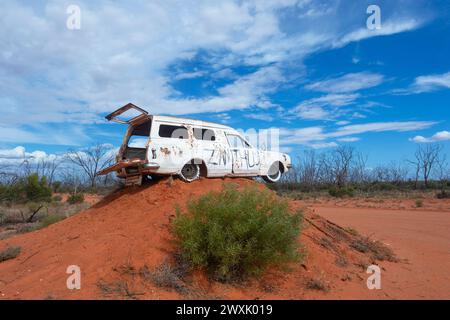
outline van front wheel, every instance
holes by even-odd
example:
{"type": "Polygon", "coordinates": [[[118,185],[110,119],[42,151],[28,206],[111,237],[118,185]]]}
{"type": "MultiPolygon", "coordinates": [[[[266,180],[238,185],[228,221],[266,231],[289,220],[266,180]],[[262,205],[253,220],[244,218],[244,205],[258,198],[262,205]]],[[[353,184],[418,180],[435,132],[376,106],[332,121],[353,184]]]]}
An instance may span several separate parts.
{"type": "Polygon", "coordinates": [[[188,163],[184,165],[180,173],[180,176],[182,180],[186,182],[190,182],[194,181],[198,179],[200,175],[200,168],[198,164],[196,164],[188,163]]]}
{"type": "Polygon", "coordinates": [[[281,172],[279,163],[273,163],[269,169],[268,173],[265,177],[264,175],[263,178],[266,182],[273,183],[278,182],[281,178],[282,172],[281,172]]]}

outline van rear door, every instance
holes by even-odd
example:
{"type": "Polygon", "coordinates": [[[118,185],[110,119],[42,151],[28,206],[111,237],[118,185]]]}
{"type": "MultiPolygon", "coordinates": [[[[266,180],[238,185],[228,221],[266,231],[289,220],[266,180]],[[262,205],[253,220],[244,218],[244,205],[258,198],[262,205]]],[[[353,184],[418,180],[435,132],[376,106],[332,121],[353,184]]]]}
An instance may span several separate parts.
{"type": "Polygon", "coordinates": [[[128,104],[118,109],[105,117],[109,121],[117,122],[117,123],[129,125],[125,139],[119,151],[119,155],[116,164],[104,169],[96,174],[99,175],[105,175],[111,172],[121,170],[129,167],[142,165],[146,163],[146,159],[147,147],[143,148],[139,148],[129,147],[128,144],[130,138],[134,133],[139,136],[146,136],[148,140],[150,129],[150,124],[146,124],[151,120],[151,117],[147,111],[129,102],[128,104]],[[128,118],[118,118],[121,116],[127,112],[128,118]],[[125,155],[126,159],[122,159],[125,155]]]}

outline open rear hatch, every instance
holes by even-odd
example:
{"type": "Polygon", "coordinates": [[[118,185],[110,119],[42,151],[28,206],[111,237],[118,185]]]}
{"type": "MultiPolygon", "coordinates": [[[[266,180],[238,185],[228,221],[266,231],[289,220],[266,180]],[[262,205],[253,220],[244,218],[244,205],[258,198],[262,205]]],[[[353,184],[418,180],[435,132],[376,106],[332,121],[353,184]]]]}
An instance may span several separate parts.
{"type": "Polygon", "coordinates": [[[108,121],[111,121],[123,124],[130,124],[139,123],[145,121],[146,119],[150,119],[150,117],[147,111],[131,103],[128,103],[128,104],[118,109],[105,117],[108,121]],[[118,117],[127,112],[128,112],[133,116],[127,120],[128,119],[121,119],[118,117]]]}
{"type": "MultiPolygon", "coordinates": [[[[145,157],[146,149],[142,148],[131,148],[127,145],[130,137],[134,131],[141,132],[139,135],[146,136],[142,132],[142,128],[145,127],[145,123],[151,120],[151,117],[147,111],[129,102],[128,104],[118,109],[105,117],[109,121],[117,122],[117,123],[129,125],[128,131],[123,144],[120,149],[119,154],[120,158],[117,159],[117,163],[98,172],[97,173],[98,176],[103,175],[116,171],[120,171],[129,167],[136,167],[144,164],[148,161],[145,157]],[[140,153],[144,152],[144,156],[138,157],[139,151],[138,149],[142,149],[140,153]],[[125,114],[126,112],[129,118],[118,118],[125,114]]],[[[150,130],[150,126],[148,126],[148,131],[150,130]]],[[[148,139],[149,131],[147,137],[148,139]]]]}

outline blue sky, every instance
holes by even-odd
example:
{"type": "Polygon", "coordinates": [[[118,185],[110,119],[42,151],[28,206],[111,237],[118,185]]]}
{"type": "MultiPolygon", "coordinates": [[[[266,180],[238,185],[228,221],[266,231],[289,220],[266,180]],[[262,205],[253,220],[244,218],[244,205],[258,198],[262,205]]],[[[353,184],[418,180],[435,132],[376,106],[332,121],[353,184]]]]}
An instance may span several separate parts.
{"type": "Polygon", "coordinates": [[[119,146],[125,127],[106,123],[103,116],[130,101],[156,114],[179,115],[222,123],[245,130],[280,128],[282,147],[294,157],[306,149],[325,149],[349,143],[368,155],[370,164],[407,159],[420,143],[440,142],[450,150],[450,3],[446,1],[320,1],[298,0],[260,1],[137,1],[1,1],[0,9],[0,162],[29,155],[43,157],[100,142],[119,146]],[[367,8],[372,3],[381,8],[381,29],[371,31],[366,27],[367,8]],[[73,3],[81,9],[81,30],[70,30],[66,27],[67,7],[73,3]]]}

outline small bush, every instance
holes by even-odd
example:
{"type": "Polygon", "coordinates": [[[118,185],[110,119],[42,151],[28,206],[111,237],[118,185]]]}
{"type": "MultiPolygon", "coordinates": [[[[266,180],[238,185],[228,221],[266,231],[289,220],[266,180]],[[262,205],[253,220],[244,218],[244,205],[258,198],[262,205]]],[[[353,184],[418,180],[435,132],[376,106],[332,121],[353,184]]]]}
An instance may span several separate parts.
{"type": "Polygon", "coordinates": [[[48,185],[46,177],[39,177],[38,174],[31,174],[25,177],[18,180],[14,183],[10,185],[5,185],[0,187],[0,201],[3,201],[15,203],[25,203],[29,201],[38,202],[50,202],[52,195],[52,189],[48,185]]]}
{"type": "Polygon", "coordinates": [[[234,184],[224,185],[223,191],[217,192],[211,192],[188,204],[188,214],[182,215],[177,209],[177,216],[174,222],[174,232],[183,257],[194,266],[206,268],[213,278],[224,281],[231,280],[236,280],[260,274],[266,267],[279,265],[299,259],[297,238],[299,234],[302,217],[301,213],[290,214],[287,201],[279,199],[269,191],[262,191],[252,187],[239,190],[234,184]]]}
{"type": "Polygon", "coordinates": [[[62,215],[54,214],[53,215],[49,215],[43,218],[40,222],[40,228],[44,228],[50,225],[65,219],[66,217],[62,215]]]}
{"type": "Polygon", "coordinates": [[[444,190],[439,192],[436,195],[437,198],[440,199],[446,199],[450,198],[450,192],[448,192],[444,190]]]}
{"type": "Polygon", "coordinates": [[[323,281],[319,279],[308,279],[306,283],[306,287],[311,290],[316,290],[326,292],[330,291],[329,290],[329,288],[327,284],[323,281]]]}
{"type": "Polygon", "coordinates": [[[181,294],[186,293],[187,289],[183,281],[184,273],[183,271],[175,267],[172,267],[171,264],[166,261],[152,271],[146,265],[140,270],[140,274],[145,280],[149,280],[153,282],[156,286],[166,288],[174,289],[181,294]]]}
{"type": "Polygon", "coordinates": [[[56,182],[53,182],[52,186],[53,192],[58,192],[60,191],[62,186],[62,182],[58,181],[54,181],[56,182]]]}
{"type": "Polygon", "coordinates": [[[62,201],[62,197],[59,195],[55,195],[54,197],[53,195],[52,201],[55,202],[60,202],[62,201]]]}
{"type": "Polygon", "coordinates": [[[51,202],[52,190],[48,185],[47,180],[45,176],[41,178],[36,174],[32,174],[26,178],[25,191],[27,200],[32,201],[40,201],[51,202]]]}
{"type": "Polygon", "coordinates": [[[82,203],[84,202],[84,194],[80,193],[75,193],[77,194],[72,194],[68,197],[67,201],[69,204],[73,204],[82,203]]]}
{"type": "Polygon", "coordinates": [[[423,206],[423,200],[419,199],[418,198],[415,202],[415,206],[418,208],[424,207],[423,206]]]}
{"type": "Polygon", "coordinates": [[[359,237],[353,241],[350,246],[356,250],[363,253],[370,253],[373,259],[381,261],[387,261],[394,262],[398,261],[398,260],[391,248],[387,247],[386,245],[379,241],[374,241],[367,237],[359,237]]]}
{"type": "Polygon", "coordinates": [[[354,189],[350,187],[341,187],[343,188],[337,187],[333,187],[329,189],[329,194],[334,197],[338,197],[341,198],[346,196],[351,197],[355,196],[354,195],[354,189]]]}
{"type": "Polygon", "coordinates": [[[20,253],[21,251],[21,247],[16,246],[12,246],[5,249],[5,250],[0,252],[0,262],[16,258],[20,253]]]}

